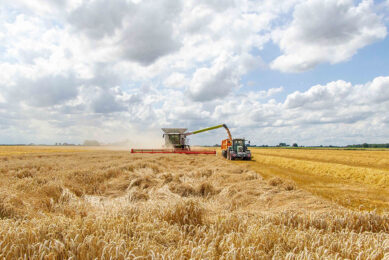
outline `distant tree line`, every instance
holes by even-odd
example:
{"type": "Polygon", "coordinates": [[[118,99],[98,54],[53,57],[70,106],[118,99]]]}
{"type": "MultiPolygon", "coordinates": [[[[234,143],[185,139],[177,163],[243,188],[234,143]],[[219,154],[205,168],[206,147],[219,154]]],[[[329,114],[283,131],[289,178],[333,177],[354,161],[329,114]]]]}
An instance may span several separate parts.
{"type": "Polygon", "coordinates": [[[383,144],[374,144],[362,143],[364,144],[360,144],[348,145],[345,147],[349,148],[389,148],[389,143],[383,144]]]}
{"type": "Polygon", "coordinates": [[[55,143],[55,146],[74,146],[77,144],[68,143],[64,142],[66,143],[55,143]]]}

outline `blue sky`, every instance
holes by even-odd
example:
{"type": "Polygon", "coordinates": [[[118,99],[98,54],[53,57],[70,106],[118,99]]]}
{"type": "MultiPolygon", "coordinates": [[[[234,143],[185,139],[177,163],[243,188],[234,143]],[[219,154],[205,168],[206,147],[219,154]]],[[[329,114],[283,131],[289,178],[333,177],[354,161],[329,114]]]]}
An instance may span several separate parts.
{"type": "MultiPolygon", "coordinates": [[[[291,0],[285,1],[253,0],[164,0],[156,2],[149,0],[32,1],[18,0],[5,2],[0,8],[0,143],[81,143],[86,139],[95,139],[105,143],[128,139],[132,146],[158,146],[162,143],[160,127],[183,127],[193,130],[222,123],[229,125],[234,136],[244,136],[256,144],[298,143],[304,145],[342,145],[354,143],[389,143],[389,41],[387,36],[389,1],[354,0],[291,0]]],[[[220,129],[213,132],[191,137],[191,144],[215,144],[226,136],[220,129]]]]}
{"type": "MultiPolygon", "coordinates": [[[[362,84],[372,80],[376,77],[388,74],[389,66],[389,40],[386,36],[386,38],[359,50],[357,54],[345,61],[337,64],[321,64],[310,70],[300,73],[283,73],[279,71],[264,68],[252,71],[243,77],[242,82],[246,85],[250,85],[249,81],[256,84],[243,88],[242,91],[249,89],[255,89],[259,91],[270,88],[276,88],[282,86],[288,91],[281,93],[276,96],[277,100],[283,100],[290,92],[299,91],[307,91],[312,85],[322,84],[324,85],[330,81],[343,80],[356,84],[362,84]]],[[[265,45],[264,50],[252,52],[255,55],[259,55],[268,64],[282,53],[277,46],[271,42],[265,45]]]]}

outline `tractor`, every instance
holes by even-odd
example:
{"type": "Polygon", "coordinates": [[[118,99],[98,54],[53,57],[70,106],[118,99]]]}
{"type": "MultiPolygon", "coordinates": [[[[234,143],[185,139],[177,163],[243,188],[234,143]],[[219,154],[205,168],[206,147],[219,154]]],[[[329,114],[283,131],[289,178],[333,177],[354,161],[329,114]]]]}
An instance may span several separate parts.
{"type": "Polygon", "coordinates": [[[250,151],[247,147],[246,140],[242,138],[237,138],[233,139],[226,139],[222,141],[221,150],[222,148],[222,156],[227,159],[230,160],[240,159],[245,160],[251,160],[252,156],[250,151]]]}

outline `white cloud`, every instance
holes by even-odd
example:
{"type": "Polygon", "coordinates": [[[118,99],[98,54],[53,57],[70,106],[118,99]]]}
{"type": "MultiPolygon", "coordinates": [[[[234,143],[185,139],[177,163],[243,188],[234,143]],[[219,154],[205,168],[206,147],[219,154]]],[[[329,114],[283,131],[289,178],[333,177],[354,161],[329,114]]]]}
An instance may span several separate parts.
{"type": "Polygon", "coordinates": [[[210,68],[201,68],[197,70],[193,77],[189,91],[190,95],[194,100],[199,101],[207,101],[212,100],[218,98],[222,98],[228,95],[234,88],[238,88],[239,84],[239,74],[234,71],[235,66],[233,64],[227,65],[221,64],[217,64],[210,68]]]}
{"type": "Polygon", "coordinates": [[[349,94],[351,90],[351,84],[344,81],[339,80],[339,81],[329,83],[325,86],[319,85],[313,86],[307,91],[302,93],[298,91],[291,94],[287,97],[285,104],[287,108],[291,108],[306,107],[310,109],[327,109],[333,107],[337,104],[342,102],[349,94]]]}
{"type": "Polygon", "coordinates": [[[273,40],[277,43],[284,54],[275,59],[271,65],[272,68],[285,72],[301,72],[311,69],[321,63],[327,62],[333,64],[348,60],[361,48],[385,37],[387,33],[386,29],[379,16],[372,11],[373,1],[369,0],[364,0],[355,7],[352,0],[344,0],[340,1],[334,0],[312,0],[297,5],[293,14],[293,20],[289,26],[283,29],[273,32],[273,40]]]}
{"type": "Polygon", "coordinates": [[[123,59],[127,59],[138,63],[142,65],[149,65],[153,63],[161,57],[178,50],[181,44],[177,38],[173,29],[173,24],[181,9],[181,2],[175,0],[154,2],[150,0],[145,0],[136,4],[126,1],[119,1],[95,0],[94,1],[86,2],[70,13],[68,20],[75,30],[84,33],[91,41],[91,43],[98,41],[97,45],[102,44],[115,50],[116,55],[123,59]]]}
{"type": "Polygon", "coordinates": [[[116,93],[112,93],[110,90],[98,89],[98,93],[93,101],[91,105],[92,106],[92,110],[96,113],[102,113],[106,114],[115,112],[124,111],[126,110],[126,107],[119,102],[115,96],[116,93]]]}
{"type": "Polygon", "coordinates": [[[280,93],[284,91],[284,89],[281,85],[281,87],[275,88],[271,88],[267,90],[260,91],[256,93],[253,93],[253,96],[258,96],[258,98],[268,98],[280,93]]]}
{"type": "Polygon", "coordinates": [[[15,85],[8,87],[5,92],[7,99],[16,102],[18,101],[23,102],[31,106],[44,107],[58,105],[77,97],[78,89],[77,81],[73,75],[49,75],[36,79],[20,78],[15,85]]]}
{"type": "Polygon", "coordinates": [[[366,95],[364,95],[364,99],[366,99],[366,103],[367,102],[371,101],[376,103],[387,102],[389,99],[389,77],[376,77],[369,86],[367,90],[364,91],[366,95]]]}
{"type": "Polygon", "coordinates": [[[173,27],[173,22],[176,16],[180,13],[181,5],[180,1],[173,0],[158,1],[158,5],[153,1],[146,0],[141,2],[138,7],[135,14],[129,16],[125,22],[125,28],[121,37],[122,52],[124,56],[143,65],[149,65],[153,63],[159,58],[176,51],[180,48],[181,44],[175,34],[173,27]]]}
{"type": "Polygon", "coordinates": [[[252,56],[246,55],[247,56],[237,57],[222,56],[209,68],[200,68],[196,70],[191,81],[189,89],[189,93],[192,99],[196,101],[207,101],[225,97],[234,90],[239,88],[240,77],[257,66],[260,62],[255,60],[252,56]]]}
{"type": "Polygon", "coordinates": [[[89,37],[95,39],[99,39],[108,36],[112,36],[117,29],[121,29],[123,24],[123,20],[126,15],[133,15],[135,6],[125,1],[117,1],[95,0],[93,1],[85,2],[76,9],[71,12],[68,18],[70,24],[77,30],[84,33],[89,37]],[[104,14],[102,16],[102,10],[104,10],[104,14]]]}
{"type": "Polygon", "coordinates": [[[181,88],[186,86],[187,84],[188,86],[188,81],[185,75],[181,73],[175,72],[174,72],[164,80],[163,84],[168,87],[175,88],[181,88]]]}

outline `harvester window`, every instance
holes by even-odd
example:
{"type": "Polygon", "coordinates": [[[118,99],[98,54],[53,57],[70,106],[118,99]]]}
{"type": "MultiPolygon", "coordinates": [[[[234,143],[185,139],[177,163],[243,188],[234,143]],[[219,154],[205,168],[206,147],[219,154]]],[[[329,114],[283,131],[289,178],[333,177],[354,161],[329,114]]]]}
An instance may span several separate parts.
{"type": "Polygon", "coordinates": [[[171,144],[175,145],[179,145],[180,143],[180,135],[178,134],[171,134],[170,136],[169,134],[169,139],[171,143],[171,144]]]}

